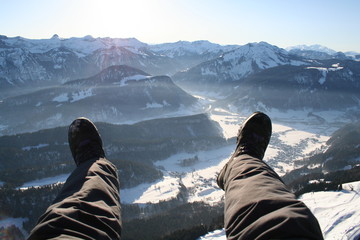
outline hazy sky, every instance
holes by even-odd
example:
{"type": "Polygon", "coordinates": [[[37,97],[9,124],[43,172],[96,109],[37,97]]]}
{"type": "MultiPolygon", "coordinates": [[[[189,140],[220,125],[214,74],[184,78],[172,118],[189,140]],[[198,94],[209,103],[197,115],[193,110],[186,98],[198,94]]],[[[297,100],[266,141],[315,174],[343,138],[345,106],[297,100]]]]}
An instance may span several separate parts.
{"type": "Polygon", "coordinates": [[[265,41],[283,48],[290,46],[302,44],[320,44],[338,51],[347,51],[352,50],[360,52],[360,0],[254,0],[120,0],[0,0],[0,34],[10,37],[19,36],[36,39],[43,38],[49,38],[55,33],[64,38],[91,35],[95,37],[116,37],[123,38],[134,37],[143,42],[154,43],[175,42],[179,40],[193,41],[198,40],[208,40],[215,43],[224,44],[245,44],[249,42],[265,41]]]}

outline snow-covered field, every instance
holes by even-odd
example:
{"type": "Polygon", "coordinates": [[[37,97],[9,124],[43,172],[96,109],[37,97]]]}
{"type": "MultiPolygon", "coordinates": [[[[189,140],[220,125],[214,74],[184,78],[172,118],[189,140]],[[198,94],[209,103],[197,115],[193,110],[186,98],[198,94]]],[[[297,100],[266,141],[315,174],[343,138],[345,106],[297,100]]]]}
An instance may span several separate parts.
{"type": "MultiPolygon", "coordinates": [[[[155,165],[163,169],[164,175],[163,179],[151,184],[143,184],[134,188],[122,190],[121,195],[122,202],[127,203],[145,203],[150,202],[154,203],[174,197],[178,194],[182,184],[187,188],[189,195],[188,202],[203,201],[212,204],[223,200],[223,191],[218,188],[215,181],[217,174],[230,157],[234,150],[235,146],[235,139],[234,143],[229,146],[211,150],[193,153],[180,153],[172,156],[167,159],[155,162],[155,165]],[[181,161],[197,157],[197,160],[186,166],[182,165],[181,161]]],[[[292,171],[295,167],[293,161],[303,157],[322,147],[329,138],[332,132],[337,129],[336,124],[346,122],[338,112],[319,112],[315,117],[305,111],[291,111],[287,116],[284,112],[272,111],[268,114],[273,120],[273,136],[264,158],[280,175],[284,175],[288,171],[292,171]],[[320,117],[327,120],[326,124],[317,122],[320,117]]],[[[225,138],[229,139],[236,136],[241,123],[246,117],[229,111],[224,109],[216,108],[212,109],[211,106],[206,109],[211,119],[217,122],[223,130],[223,134],[225,138]]],[[[201,98],[211,105],[212,101],[208,99],[201,98]]]]}
{"type": "Polygon", "coordinates": [[[334,192],[322,192],[306,193],[299,198],[307,205],[317,218],[321,227],[325,240],[338,240],[343,239],[356,240],[360,239],[360,213],[359,209],[360,203],[360,181],[344,184],[343,185],[343,191],[334,192]]]}
{"type": "MultiPolygon", "coordinates": [[[[155,165],[162,169],[164,173],[164,178],[153,183],[147,183],[128,189],[121,190],[121,198],[123,203],[145,203],[149,202],[156,203],[162,200],[167,200],[176,196],[179,192],[182,184],[187,188],[189,195],[188,201],[203,201],[209,203],[215,203],[221,201],[223,197],[223,193],[216,185],[216,176],[233,152],[235,147],[235,139],[233,144],[213,150],[190,153],[180,153],[172,156],[164,160],[155,162],[155,165]],[[197,156],[197,160],[185,166],[180,163],[186,159],[193,158],[197,156]]],[[[325,112],[317,113],[317,117],[310,117],[308,112],[298,111],[291,111],[287,114],[282,112],[275,111],[271,111],[267,114],[273,119],[273,136],[265,155],[265,159],[280,175],[284,175],[288,171],[294,169],[293,161],[299,159],[317,149],[320,149],[328,139],[331,133],[336,130],[336,123],[340,122],[344,122],[340,114],[333,112],[325,112]],[[320,123],[316,122],[319,117],[327,120],[329,124],[320,123]]],[[[212,101],[209,99],[201,98],[204,104],[201,108],[206,110],[210,118],[218,123],[223,130],[223,134],[225,138],[229,139],[236,136],[241,122],[247,117],[219,108],[211,108],[212,101]]],[[[67,175],[62,175],[51,178],[47,178],[26,183],[20,188],[27,188],[33,186],[40,186],[53,183],[65,181],[67,175]]]]}

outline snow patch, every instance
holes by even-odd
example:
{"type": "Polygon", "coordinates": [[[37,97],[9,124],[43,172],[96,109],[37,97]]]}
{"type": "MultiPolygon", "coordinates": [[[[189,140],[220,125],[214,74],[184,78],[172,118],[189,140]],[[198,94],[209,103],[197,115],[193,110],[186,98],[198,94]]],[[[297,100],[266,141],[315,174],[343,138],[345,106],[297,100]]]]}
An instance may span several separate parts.
{"type": "Polygon", "coordinates": [[[223,132],[223,136],[227,139],[234,137],[236,137],[241,123],[241,121],[245,119],[244,117],[239,117],[239,115],[223,109],[217,108],[216,108],[210,112],[210,119],[219,123],[220,127],[221,127],[223,132]]]}
{"type": "Polygon", "coordinates": [[[60,183],[64,183],[69,176],[71,174],[62,174],[57,176],[51,177],[49,177],[32,181],[27,182],[25,183],[20,187],[17,189],[24,190],[25,190],[32,187],[39,187],[48,185],[53,184],[60,183]]]}
{"type": "Polygon", "coordinates": [[[147,79],[151,77],[152,76],[138,75],[134,75],[132,76],[126,77],[122,79],[122,80],[118,82],[115,82],[112,84],[117,85],[121,87],[129,85],[126,83],[129,81],[137,81],[147,79]]]}
{"type": "Polygon", "coordinates": [[[32,149],[38,149],[43,148],[49,146],[49,144],[39,144],[35,146],[27,146],[22,148],[23,151],[28,151],[32,149]]]}
{"type": "Polygon", "coordinates": [[[221,230],[216,230],[212,232],[210,232],[207,234],[197,239],[198,240],[226,240],[227,238],[226,239],[226,234],[224,229],[219,229],[221,230]]]}
{"type": "Polygon", "coordinates": [[[72,103],[89,97],[94,96],[94,95],[91,88],[86,90],[80,90],[82,91],[72,93],[72,98],[71,96],[72,100],[70,102],[72,103]]]}
{"type": "Polygon", "coordinates": [[[64,93],[52,99],[52,101],[57,102],[67,102],[69,100],[68,95],[68,93],[64,93]]]}
{"type": "Polygon", "coordinates": [[[222,200],[224,193],[216,184],[216,177],[217,175],[230,157],[234,149],[234,146],[227,146],[222,148],[205,151],[200,151],[196,153],[198,160],[189,166],[184,166],[178,163],[182,161],[182,160],[192,158],[194,157],[194,153],[180,153],[172,156],[164,160],[155,162],[154,164],[164,169],[170,174],[180,175],[184,186],[188,189],[189,196],[188,198],[188,202],[203,201],[210,204],[214,204],[222,200]]]}
{"type": "Polygon", "coordinates": [[[169,106],[171,105],[164,100],[162,103],[163,104],[155,103],[157,102],[150,103],[146,103],[146,107],[142,108],[143,110],[146,109],[162,108],[168,106],[169,106]]]}
{"type": "Polygon", "coordinates": [[[332,68],[313,67],[308,67],[305,69],[315,69],[319,70],[322,74],[322,78],[321,76],[318,82],[319,82],[319,84],[323,85],[325,83],[327,74],[330,71],[336,71],[341,70],[344,68],[339,66],[341,65],[338,62],[337,64],[334,64],[333,63],[332,68]]]}
{"type": "Polygon", "coordinates": [[[141,184],[136,187],[128,189],[121,189],[120,192],[121,198],[121,202],[126,203],[135,203],[139,204],[152,203],[157,203],[160,201],[175,198],[180,191],[180,184],[179,179],[169,176],[164,176],[162,180],[160,180],[155,183],[150,183],[141,184]]]}
{"type": "Polygon", "coordinates": [[[299,144],[300,144],[301,141],[305,139],[314,138],[316,137],[316,134],[310,133],[305,131],[301,131],[293,129],[291,130],[289,130],[282,133],[279,137],[280,140],[288,145],[293,146],[293,147],[299,144]]]}

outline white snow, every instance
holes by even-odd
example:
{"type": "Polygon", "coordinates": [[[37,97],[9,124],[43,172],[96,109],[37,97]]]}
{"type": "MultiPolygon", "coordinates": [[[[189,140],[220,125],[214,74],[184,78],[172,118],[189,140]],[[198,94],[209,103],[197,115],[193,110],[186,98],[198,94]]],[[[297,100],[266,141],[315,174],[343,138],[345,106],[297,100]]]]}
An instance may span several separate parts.
{"type": "Polygon", "coordinates": [[[189,192],[189,202],[202,201],[212,204],[220,201],[223,197],[223,190],[219,189],[216,183],[216,177],[218,173],[230,157],[234,149],[234,146],[228,146],[207,151],[202,151],[195,153],[199,160],[190,166],[182,166],[178,164],[183,160],[194,157],[194,153],[182,153],[174,155],[166,160],[155,162],[155,166],[162,166],[168,173],[174,173],[181,176],[182,182],[185,185],[189,192]]]}
{"type": "Polygon", "coordinates": [[[142,109],[148,109],[157,108],[161,108],[165,106],[163,104],[155,103],[157,102],[153,102],[151,103],[146,103],[146,107],[142,109]]]}
{"type": "MultiPolygon", "coordinates": [[[[156,183],[147,184],[131,189],[126,189],[126,192],[130,192],[130,196],[135,194],[138,197],[129,197],[123,194],[121,198],[125,197],[124,201],[129,202],[133,202],[137,200],[141,202],[153,201],[144,196],[140,198],[145,191],[151,191],[157,186],[166,185],[171,178],[174,184],[178,183],[177,190],[180,186],[180,183],[184,184],[189,192],[189,202],[198,201],[203,201],[212,204],[220,201],[223,197],[223,191],[218,188],[216,184],[215,178],[217,174],[230,157],[235,147],[235,139],[234,143],[222,148],[206,151],[201,151],[193,153],[180,153],[172,156],[167,159],[153,163],[164,169],[165,178],[156,183]],[[198,156],[198,161],[189,166],[185,166],[181,165],[181,161],[185,159],[194,158],[194,156],[198,156]]],[[[294,111],[282,112],[273,110],[268,113],[273,120],[273,139],[267,149],[264,159],[281,175],[294,169],[293,161],[306,155],[313,151],[322,147],[329,138],[330,134],[338,128],[313,122],[313,118],[308,116],[308,111],[294,111]],[[299,154],[298,157],[289,157],[285,159],[278,159],[285,151],[292,151],[299,154]],[[278,140],[290,149],[285,150],[277,145],[278,140]]],[[[217,121],[222,129],[224,136],[228,139],[236,136],[241,123],[246,117],[224,109],[218,108],[212,109],[211,107],[206,109],[211,119],[217,121]]],[[[322,117],[330,122],[343,120],[342,116],[335,116],[338,112],[317,112],[316,115],[322,117]]],[[[208,104],[213,103],[201,97],[197,97],[208,104]]],[[[157,201],[163,197],[158,195],[154,201],[157,201]]]]}
{"type": "Polygon", "coordinates": [[[281,134],[279,138],[282,141],[288,145],[293,146],[295,146],[299,144],[302,140],[312,138],[316,138],[316,134],[304,131],[300,131],[295,129],[291,129],[283,132],[280,132],[281,134]]]}
{"type": "Polygon", "coordinates": [[[225,230],[223,229],[219,229],[221,230],[216,230],[205,235],[197,239],[200,240],[226,240],[225,230]]]}
{"type": "Polygon", "coordinates": [[[223,191],[217,187],[215,179],[217,174],[228,159],[232,153],[233,146],[229,146],[213,150],[197,152],[196,154],[198,157],[199,161],[190,166],[181,166],[180,163],[182,160],[194,157],[194,153],[180,153],[172,156],[165,160],[155,162],[154,164],[164,169],[164,177],[154,183],[150,183],[142,184],[133,188],[121,190],[121,201],[125,203],[156,203],[163,200],[168,200],[176,197],[182,184],[189,190],[189,202],[199,201],[203,201],[211,204],[219,202],[223,197],[223,191]]]}
{"type": "Polygon", "coordinates": [[[138,74],[139,75],[135,75],[123,78],[122,80],[118,82],[114,82],[113,84],[115,85],[119,85],[121,87],[126,86],[128,81],[137,81],[150,78],[151,76],[142,75],[138,74]]]}
{"type": "Polygon", "coordinates": [[[305,50],[309,50],[323,52],[331,55],[336,53],[336,51],[332,49],[328,48],[324,46],[318,45],[320,44],[317,44],[313,45],[300,45],[289,47],[286,48],[287,51],[289,51],[293,49],[305,50]]]}
{"type": "Polygon", "coordinates": [[[265,42],[258,43],[252,43],[244,45],[226,52],[219,57],[211,61],[203,63],[201,67],[199,65],[199,70],[206,79],[210,76],[218,76],[218,82],[222,79],[229,79],[236,81],[245,77],[253,73],[259,69],[266,69],[282,65],[293,65],[297,66],[302,65],[308,65],[308,62],[294,60],[285,50],[269,44],[265,42]],[[256,64],[256,67],[253,65],[256,64]]]}
{"type": "Polygon", "coordinates": [[[38,149],[43,148],[49,146],[49,144],[48,144],[42,143],[44,144],[39,144],[35,146],[30,146],[22,147],[23,152],[24,151],[28,151],[32,149],[38,149]]]}
{"type": "Polygon", "coordinates": [[[68,93],[63,93],[59,95],[52,99],[52,101],[58,102],[62,103],[60,102],[67,102],[69,100],[68,95],[68,93]]]}
{"type": "Polygon", "coordinates": [[[17,189],[25,190],[31,187],[39,187],[56,183],[62,183],[66,181],[70,174],[62,174],[60,175],[36,180],[27,182],[25,183],[20,187],[17,189]]]}
{"type": "Polygon", "coordinates": [[[94,96],[94,95],[91,88],[90,89],[82,90],[77,92],[73,92],[72,95],[72,100],[70,101],[71,103],[74,102],[84,99],[89,97],[94,96]]]}
{"type": "Polygon", "coordinates": [[[112,47],[123,47],[135,53],[143,53],[138,49],[147,46],[147,44],[141,42],[136,39],[132,38],[125,39],[117,38],[94,38],[90,35],[83,37],[79,38],[75,37],[65,39],[58,37],[54,37],[50,39],[27,39],[20,37],[16,37],[4,39],[2,40],[10,46],[24,48],[33,53],[43,53],[55,48],[63,47],[74,50],[78,57],[83,57],[92,53],[97,50],[102,49],[109,49],[112,47]]]}
{"type": "MultiPolygon", "coordinates": [[[[353,240],[358,240],[360,236],[360,213],[359,209],[360,201],[360,181],[344,184],[343,185],[343,190],[341,191],[313,192],[302,195],[299,199],[305,203],[313,213],[318,220],[325,240],[338,240],[342,239],[353,240]]],[[[226,238],[224,228],[207,234],[199,238],[198,240],[225,240],[226,238]]]]}
{"type": "Polygon", "coordinates": [[[223,131],[223,136],[227,139],[238,136],[237,135],[237,133],[241,123],[245,118],[246,117],[241,117],[237,114],[223,109],[217,108],[215,108],[215,109],[211,111],[210,118],[211,119],[219,123],[219,124],[223,131]]]}
{"type": "Polygon", "coordinates": [[[355,240],[360,238],[360,213],[359,209],[360,201],[360,182],[353,182],[351,183],[343,184],[343,191],[338,191],[322,192],[306,193],[299,198],[307,205],[317,218],[321,227],[325,239],[348,239],[355,240]]]}
{"type": "Polygon", "coordinates": [[[315,67],[308,67],[305,69],[315,69],[319,70],[322,74],[322,75],[318,81],[322,86],[325,83],[327,74],[330,71],[336,71],[341,70],[344,68],[339,66],[341,65],[338,62],[337,64],[333,64],[332,67],[332,68],[315,67]]]}
{"type": "Polygon", "coordinates": [[[157,203],[162,200],[168,200],[172,198],[176,197],[179,192],[180,185],[179,184],[179,180],[176,178],[168,176],[164,176],[162,179],[154,183],[147,183],[141,184],[133,188],[127,189],[120,189],[121,202],[126,203],[136,203],[141,204],[150,203],[157,203]]]}
{"type": "Polygon", "coordinates": [[[177,56],[182,56],[190,54],[197,54],[214,53],[218,53],[222,51],[230,51],[240,46],[234,46],[230,45],[226,46],[223,46],[206,41],[197,41],[193,42],[183,41],[177,41],[179,42],[171,43],[166,43],[162,44],[150,45],[149,48],[153,51],[166,56],[173,58],[177,56]]]}

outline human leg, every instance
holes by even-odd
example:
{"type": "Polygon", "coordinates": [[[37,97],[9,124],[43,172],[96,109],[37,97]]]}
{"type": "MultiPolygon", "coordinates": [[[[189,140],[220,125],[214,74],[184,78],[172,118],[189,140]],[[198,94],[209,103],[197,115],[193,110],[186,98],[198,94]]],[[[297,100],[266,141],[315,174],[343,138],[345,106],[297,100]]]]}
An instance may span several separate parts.
{"type": "Polygon", "coordinates": [[[57,197],[52,204],[40,218],[37,224],[30,234],[29,239],[44,239],[55,238],[72,239],[76,238],[81,239],[120,239],[121,235],[121,214],[118,176],[116,167],[110,162],[106,160],[102,148],[102,143],[98,141],[100,137],[95,126],[87,119],[77,119],[70,125],[69,132],[69,144],[73,154],[77,167],[69,177],[57,197]],[[78,136],[73,136],[74,126],[78,136]],[[99,136],[92,136],[95,134],[99,136]]]}
{"type": "Polygon", "coordinates": [[[120,239],[121,231],[121,220],[120,201],[119,199],[117,171],[115,166],[105,159],[95,159],[83,163],[74,170],[67,180],[58,196],[44,214],[40,218],[37,225],[30,234],[29,239],[69,238],[90,239],[120,239]]]}
{"type": "Polygon", "coordinates": [[[225,216],[224,223],[226,232],[228,239],[323,239],[319,225],[315,217],[305,205],[300,201],[295,199],[294,195],[288,191],[281,179],[266,163],[261,160],[263,156],[271,135],[271,121],[264,113],[256,113],[246,120],[239,132],[237,147],[235,153],[219,174],[218,183],[221,188],[225,190],[225,216]]]}

